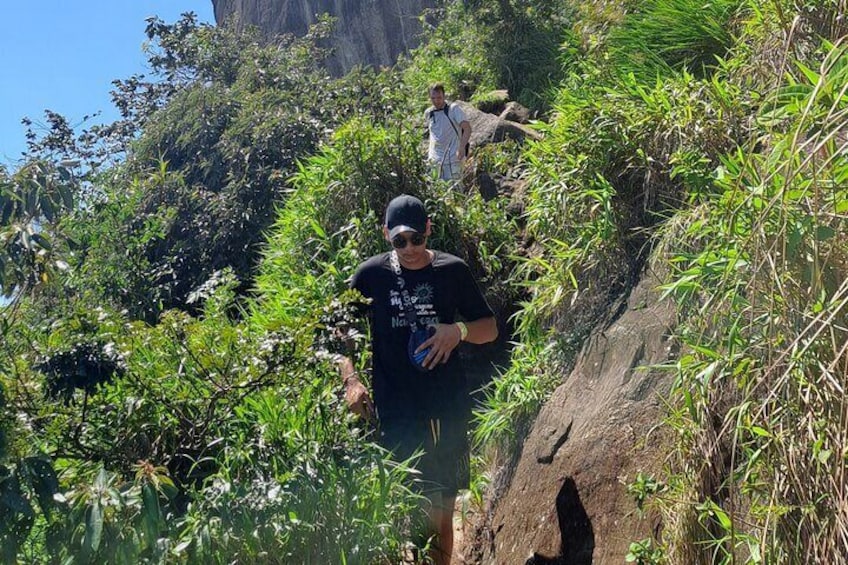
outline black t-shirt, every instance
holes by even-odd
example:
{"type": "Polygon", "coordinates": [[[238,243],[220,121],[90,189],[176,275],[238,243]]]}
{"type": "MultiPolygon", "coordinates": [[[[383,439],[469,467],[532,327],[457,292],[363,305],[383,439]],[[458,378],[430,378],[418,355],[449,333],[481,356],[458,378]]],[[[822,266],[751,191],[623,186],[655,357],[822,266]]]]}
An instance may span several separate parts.
{"type": "MultiPolygon", "coordinates": [[[[408,357],[407,348],[410,332],[407,325],[396,275],[391,266],[389,252],[372,257],[360,265],[353,277],[351,286],[371,300],[370,310],[373,356],[373,388],[374,400],[380,420],[390,420],[427,417],[436,418],[465,417],[470,401],[464,371],[456,349],[452,353],[448,363],[439,365],[431,371],[420,372],[414,368],[408,357]]],[[[427,267],[417,270],[400,269],[405,286],[415,307],[419,324],[453,323],[460,318],[470,322],[494,315],[463,260],[448,253],[433,251],[435,257],[427,267]]]]}

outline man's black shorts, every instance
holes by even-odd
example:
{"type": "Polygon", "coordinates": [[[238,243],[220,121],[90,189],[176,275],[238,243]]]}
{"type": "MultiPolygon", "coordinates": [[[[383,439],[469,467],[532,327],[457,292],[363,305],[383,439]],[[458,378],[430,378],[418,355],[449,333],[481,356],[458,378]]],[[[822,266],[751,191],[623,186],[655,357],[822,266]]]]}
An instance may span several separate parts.
{"type": "Polygon", "coordinates": [[[392,451],[396,460],[402,461],[407,459],[420,449],[424,451],[416,466],[421,475],[419,488],[424,495],[438,492],[444,497],[455,496],[458,490],[469,488],[469,469],[468,424],[465,418],[425,418],[413,420],[384,420],[380,422],[380,443],[386,448],[392,451]]]}

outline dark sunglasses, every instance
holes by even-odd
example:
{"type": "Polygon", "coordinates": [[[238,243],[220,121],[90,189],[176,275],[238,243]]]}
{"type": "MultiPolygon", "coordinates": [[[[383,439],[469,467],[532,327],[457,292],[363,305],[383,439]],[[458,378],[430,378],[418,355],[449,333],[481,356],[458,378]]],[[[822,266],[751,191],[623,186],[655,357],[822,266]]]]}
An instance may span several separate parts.
{"type": "Polygon", "coordinates": [[[391,241],[393,247],[397,249],[404,249],[409,242],[414,246],[419,246],[425,243],[426,237],[419,233],[414,233],[408,238],[400,234],[396,235],[391,241]]]}

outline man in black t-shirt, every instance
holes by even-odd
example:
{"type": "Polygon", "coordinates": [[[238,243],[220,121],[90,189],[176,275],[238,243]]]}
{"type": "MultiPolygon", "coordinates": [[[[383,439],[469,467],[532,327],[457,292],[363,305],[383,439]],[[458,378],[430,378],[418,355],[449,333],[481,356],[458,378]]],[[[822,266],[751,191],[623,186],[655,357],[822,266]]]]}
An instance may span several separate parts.
{"type": "Polygon", "coordinates": [[[401,195],[391,201],[387,209],[383,233],[394,249],[371,258],[360,264],[350,284],[371,300],[369,308],[373,354],[373,401],[358,378],[349,360],[344,360],[341,367],[347,401],[353,411],[367,418],[376,416],[379,423],[380,441],[400,459],[406,459],[418,449],[425,451],[418,464],[423,491],[431,501],[431,533],[437,536],[433,556],[436,564],[449,564],[453,542],[452,517],[457,490],[469,486],[467,430],[471,407],[465,375],[455,349],[461,341],[480,344],[496,340],[498,333],[495,318],[465,263],[454,255],[426,248],[431,225],[421,200],[408,195],[401,195]],[[410,345],[413,328],[423,328],[424,337],[410,345]]]}

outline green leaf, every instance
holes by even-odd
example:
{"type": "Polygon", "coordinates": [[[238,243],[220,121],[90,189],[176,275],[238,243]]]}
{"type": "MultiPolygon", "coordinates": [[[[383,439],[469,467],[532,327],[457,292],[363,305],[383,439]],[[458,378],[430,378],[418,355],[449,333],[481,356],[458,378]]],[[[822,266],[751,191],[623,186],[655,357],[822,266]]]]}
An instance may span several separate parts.
{"type": "Polygon", "coordinates": [[[326,239],[326,232],[315,219],[310,219],[310,224],[312,228],[316,235],[317,235],[322,239],[326,239]]]}
{"type": "Polygon", "coordinates": [[[191,539],[183,541],[174,547],[174,552],[176,555],[180,555],[188,549],[192,543],[191,539]]]}
{"type": "Polygon", "coordinates": [[[55,215],[55,210],[52,202],[49,197],[45,196],[40,199],[39,205],[41,209],[42,213],[49,222],[53,222],[55,215]]]}
{"type": "Polygon", "coordinates": [[[65,208],[68,210],[72,209],[74,204],[73,197],[71,191],[67,185],[63,184],[59,184],[57,187],[65,208]]]}
{"type": "Polygon", "coordinates": [[[109,481],[108,474],[105,469],[106,468],[101,467],[95,479],[94,488],[99,491],[104,491],[108,486],[109,481]]]}
{"type": "Polygon", "coordinates": [[[811,69],[800,62],[796,62],[796,64],[801,71],[805,76],[809,82],[809,83],[813,85],[817,84],[820,78],[820,75],[811,69]]]}
{"type": "Polygon", "coordinates": [[[31,517],[34,513],[30,504],[24,497],[17,474],[4,478],[0,484],[0,507],[5,507],[17,514],[20,514],[27,517],[31,517]]]}
{"type": "Polygon", "coordinates": [[[37,233],[32,233],[32,240],[36,243],[42,248],[48,251],[52,250],[52,244],[49,239],[41,234],[37,233]]]}
{"type": "Polygon", "coordinates": [[[147,483],[142,486],[142,494],[144,514],[144,528],[151,540],[155,540],[158,536],[159,532],[160,510],[158,495],[152,484],[147,483]]]}
{"type": "Polygon", "coordinates": [[[87,510],[86,523],[86,529],[84,545],[84,551],[90,555],[98,550],[102,539],[103,521],[103,510],[99,501],[95,501],[87,510]]]}
{"type": "Polygon", "coordinates": [[[29,185],[31,185],[25,195],[25,208],[24,210],[27,215],[31,217],[36,217],[39,215],[38,204],[38,197],[39,187],[34,181],[29,185]]]}
{"type": "Polygon", "coordinates": [[[764,429],[764,428],[757,426],[752,426],[751,428],[751,432],[758,436],[763,437],[771,438],[772,437],[771,433],[764,429]]]}
{"type": "Polygon", "coordinates": [[[210,531],[208,526],[204,526],[201,530],[200,534],[197,541],[197,552],[199,556],[203,556],[210,552],[212,548],[210,531]]]}
{"type": "Polygon", "coordinates": [[[0,225],[7,225],[11,219],[14,211],[15,205],[14,200],[10,199],[4,199],[0,200],[0,204],[2,204],[2,211],[0,214],[0,225]]]}
{"type": "Polygon", "coordinates": [[[732,523],[727,513],[723,510],[717,506],[713,506],[712,511],[718,520],[723,529],[727,531],[731,530],[732,526],[732,523]]]}
{"type": "Polygon", "coordinates": [[[30,236],[28,232],[24,229],[19,232],[20,233],[21,243],[26,251],[32,251],[32,245],[30,236]]]}
{"type": "Polygon", "coordinates": [[[170,499],[172,499],[178,494],[178,490],[171,478],[165,475],[158,475],[159,485],[159,489],[164,495],[170,499]]]}

